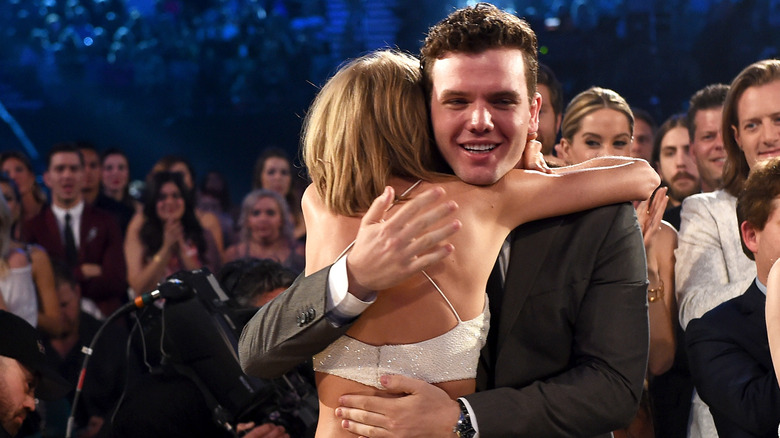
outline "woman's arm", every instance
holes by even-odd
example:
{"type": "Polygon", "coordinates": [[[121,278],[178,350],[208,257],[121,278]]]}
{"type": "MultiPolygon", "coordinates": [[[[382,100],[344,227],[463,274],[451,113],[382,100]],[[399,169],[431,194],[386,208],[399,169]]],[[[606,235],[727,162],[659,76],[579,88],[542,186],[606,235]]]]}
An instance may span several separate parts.
{"type": "Polygon", "coordinates": [[[63,330],[63,326],[59,301],[55,287],[55,283],[52,265],[48,254],[41,248],[37,246],[31,246],[30,250],[30,254],[32,265],[32,274],[40,303],[38,315],[38,328],[53,337],[59,336],[63,330]]]}
{"type": "Polygon", "coordinates": [[[666,189],[664,188],[656,193],[651,204],[646,201],[639,204],[637,208],[637,214],[643,232],[648,270],[648,313],[650,332],[650,342],[648,364],[648,374],[653,375],[661,375],[673,365],[675,353],[675,344],[676,304],[674,292],[674,252],[677,242],[677,234],[672,226],[660,220],[667,202],[666,189]],[[652,296],[650,290],[656,291],[652,296]]]}
{"type": "Polygon", "coordinates": [[[513,170],[494,187],[498,190],[503,207],[501,211],[502,217],[508,219],[507,225],[513,228],[523,223],[543,218],[557,216],[611,204],[649,198],[660,183],[660,177],[645,160],[617,157],[594,158],[578,165],[557,169],[561,172],[548,175],[531,171],[513,170]]]}

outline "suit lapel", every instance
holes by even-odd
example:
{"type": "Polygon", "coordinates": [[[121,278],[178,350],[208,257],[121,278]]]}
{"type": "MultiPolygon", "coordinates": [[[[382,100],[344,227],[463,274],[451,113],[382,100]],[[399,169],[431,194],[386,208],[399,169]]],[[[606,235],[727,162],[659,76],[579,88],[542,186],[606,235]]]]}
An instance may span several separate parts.
{"type": "Polygon", "coordinates": [[[522,225],[515,230],[512,237],[510,257],[504,289],[499,327],[492,328],[499,330],[497,357],[500,353],[501,348],[520,314],[529,292],[533,287],[539,272],[547,260],[551,245],[563,221],[563,217],[541,220],[522,225]]]}
{"type": "Polygon", "coordinates": [[[762,365],[771,367],[771,359],[766,331],[765,308],[766,298],[754,281],[748,289],[745,294],[742,295],[741,310],[750,324],[746,331],[749,337],[753,339],[756,344],[760,346],[761,349],[765,354],[761,356],[767,358],[767,362],[762,365]]]}

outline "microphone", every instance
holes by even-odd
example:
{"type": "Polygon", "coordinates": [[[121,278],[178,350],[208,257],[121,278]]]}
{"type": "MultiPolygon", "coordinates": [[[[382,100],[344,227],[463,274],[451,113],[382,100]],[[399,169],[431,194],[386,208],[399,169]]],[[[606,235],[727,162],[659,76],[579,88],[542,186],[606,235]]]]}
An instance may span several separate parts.
{"type": "Polygon", "coordinates": [[[181,300],[193,296],[193,290],[189,287],[181,280],[177,278],[170,278],[159,285],[157,289],[137,297],[120,308],[115,312],[120,315],[139,310],[162,298],[173,300],[181,300]]]}

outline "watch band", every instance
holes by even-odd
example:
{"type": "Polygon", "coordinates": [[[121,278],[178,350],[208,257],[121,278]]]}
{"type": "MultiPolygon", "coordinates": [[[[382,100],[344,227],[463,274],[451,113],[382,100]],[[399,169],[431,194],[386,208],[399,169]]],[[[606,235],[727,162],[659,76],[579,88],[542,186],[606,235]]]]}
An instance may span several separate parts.
{"type": "Polygon", "coordinates": [[[457,399],[460,409],[460,416],[456,424],[453,428],[453,433],[455,433],[457,437],[462,438],[472,438],[476,435],[476,431],[473,429],[472,424],[468,410],[464,403],[459,399],[457,399]]]}

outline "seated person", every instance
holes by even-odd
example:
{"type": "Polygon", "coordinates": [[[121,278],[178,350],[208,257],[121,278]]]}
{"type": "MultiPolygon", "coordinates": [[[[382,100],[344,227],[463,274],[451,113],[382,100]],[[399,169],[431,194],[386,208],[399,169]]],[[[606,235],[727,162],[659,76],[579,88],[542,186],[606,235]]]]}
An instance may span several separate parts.
{"type": "Polygon", "coordinates": [[[769,351],[766,323],[764,319],[768,276],[773,264],[780,256],[780,159],[774,158],[754,166],[737,201],[737,215],[740,226],[743,250],[750,259],[755,261],[757,276],[742,295],[727,301],[707,312],[701,318],[690,320],[686,330],[686,341],[691,373],[698,394],[709,407],[719,435],[723,437],[776,437],[780,414],[780,390],[769,351]]]}

